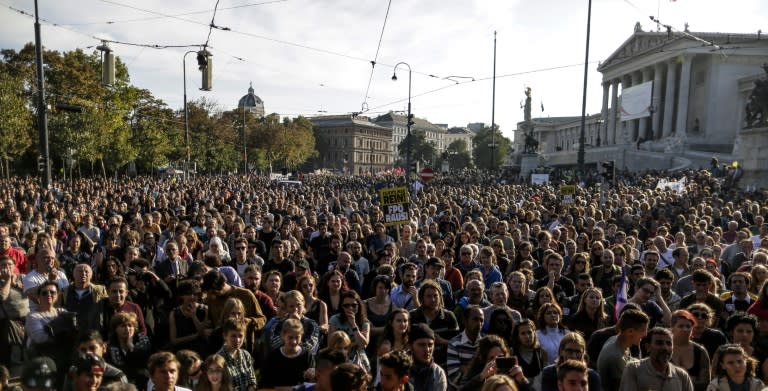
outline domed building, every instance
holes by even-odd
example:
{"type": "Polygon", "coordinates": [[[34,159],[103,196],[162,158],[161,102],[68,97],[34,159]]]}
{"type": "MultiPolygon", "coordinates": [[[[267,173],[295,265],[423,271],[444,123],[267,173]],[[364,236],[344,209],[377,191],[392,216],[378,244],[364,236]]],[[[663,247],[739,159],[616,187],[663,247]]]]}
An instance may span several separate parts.
{"type": "Polygon", "coordinates": [[[256,117],[263,117],[265,114],[264,103],[262,99],[255,94],[251,83],[248,90],[249,92],[240,99],[238,104],[238,108],[243,108],[252,115],[256,117]]]}

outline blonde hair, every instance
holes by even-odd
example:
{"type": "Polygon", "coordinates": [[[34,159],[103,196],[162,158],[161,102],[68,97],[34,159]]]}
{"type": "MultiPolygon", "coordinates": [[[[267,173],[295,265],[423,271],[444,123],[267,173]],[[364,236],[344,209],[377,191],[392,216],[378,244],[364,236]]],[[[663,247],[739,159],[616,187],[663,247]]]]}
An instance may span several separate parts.
{"type": "Polygon", "coordinates": [[[237,298],[228,298],[224,304],[223,309],[221,313],[221,317],[218,324],[223,324],[224,320],[230,318],[231,312],[235,309],[239,309],[244,319],[245,315],[245,309],[243,304],[241,300],[237,298]]]}
{"type": "Polygon", "coordinates": [[[339,330],[332,333],[328,336],[327,347],[332,350],[339,350],[343,348],[349,347],[351,344],[351,340],[346,332],[339,330]]]}
{"type": "Polygon", "coordinates": [[[304,329],[302,323],[298,320],[293,318],[289,318],[284,321],[282,325],[281,331],[281,335],[286,335],[286,334],[294,332],[300,335],[303,335],[304,329]]]}
{"type": "Polygon", "coordinates": [[[481,391],[495,391],[501,387],[505,386],[515,391],[519,390],[515,382],[509,376],[501,374],[497,374],[487,378],[483,384],[481,391]]]}

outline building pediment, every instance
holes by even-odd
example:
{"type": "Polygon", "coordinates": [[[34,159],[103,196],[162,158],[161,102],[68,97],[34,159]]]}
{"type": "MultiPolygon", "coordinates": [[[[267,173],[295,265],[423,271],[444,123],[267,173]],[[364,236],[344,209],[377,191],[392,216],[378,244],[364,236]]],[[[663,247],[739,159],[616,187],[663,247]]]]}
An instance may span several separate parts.
{"type": "Polygon", "coordinates": [[[737,34],[702,32],[671,32],[673,33],[646,31],[639,30],[635,32],[623,43],[605,60],[600,63],[597,71],[604,73],[613,68],[647,55],[664,52],[680,52],[686,49],[693,48],[711,46],[710,44],[721,46],[755,41],[761,38],[756,34],[737,34]]]}

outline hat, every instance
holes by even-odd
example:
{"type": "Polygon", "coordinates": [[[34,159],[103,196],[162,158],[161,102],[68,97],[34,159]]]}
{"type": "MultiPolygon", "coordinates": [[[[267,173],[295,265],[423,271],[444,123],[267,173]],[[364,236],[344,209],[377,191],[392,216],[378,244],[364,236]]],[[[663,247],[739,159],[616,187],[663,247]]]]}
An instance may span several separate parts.
{"type": "Polygon", "coordinates": [[[435,257],[431,257],[426,261],[425,266],[438,266],[442,268],[446,267],[444,262],[439,258],[435,257]]]}
{"type": "Polygon", "coordinates": [[[54,361],[47,357],[38,357],[25,363],[22,369],[21,378],[22,384],[28,387],[39,388],[47,388],[52,389],[56,387],[57,376],[56,372],[57,370],[54,361]]]}
{"type": "Polygon", "coordinates": [[[71,367],[70,372],[77,374],[85,373],[90,374],[99,373],[103,373],[105,369],[105,363],[103,359],[93,354],[90,353],[83,356],[77,358],[71,367]]]}
{"type": "Polygon", "coordinates": [[[303,269],[307,270],[311,269],[310,268],[309,262],[304,259],[300,259],[295,262],[295,266],[299,268],[303,268],[303,269]]]}
{"type": "Polygon", "coordinates": [[[424,323],[418,323],[412,325],[409,334],[409,341],[414,342],[419,339],[425,338],[434,340],[435,336],[434,331],[428,326],[424,323]]]}

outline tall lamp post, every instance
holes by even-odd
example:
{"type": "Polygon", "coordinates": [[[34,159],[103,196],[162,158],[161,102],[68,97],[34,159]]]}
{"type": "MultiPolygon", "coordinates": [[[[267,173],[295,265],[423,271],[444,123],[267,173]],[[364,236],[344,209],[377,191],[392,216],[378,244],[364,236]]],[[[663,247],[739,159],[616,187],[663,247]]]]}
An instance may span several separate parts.
{"type": "Polygon", "coordinates": [[[374,163],[374,148],[373,144],[371,144],[370,157],[370,174],[373,175],[374,169],[373,167],[374,163]]]}
{"type": "Polygon", "coordinates": [[[51,174],[51,162],[49,154],[49,142],[48,138],[49,134],[47,124],[47,107],[45,103],[44,69],[40,27],[38,15],[38,5],[37,0],[34,1],[35,14],[35,21],[34,25],[37,87],[37,115],[40,149],[40,156],[43,163],[42,182],[42,187],[43,191],[47,191],[51,184],[52,179],[51,174]]]}
{"type": "Polygon", "coordinates": [[[587,90],[588,69],[589,59],[590,27],[591,29],[591,10],[592,0],[588,0],[588,14],[587,25],[586,46],[586,50],[584,68],[583,95],[582,109],[578,152],[577,157],[578,168],[583,176],[585,173],[585,144],[586,140],[585,133],[587,90]]]}
{"type": "Polygon", "coordinates": [[[189,122],[187,104],[186,72],[186,56],[191,53],[198,53],[195,51],[187,51],[183,57],[183,86],[184,90],[183,92],[184,102],[185,144],[186,150],[184,168],[184,180],[186,181],[188,178],[188,174],[190,159],[190,150],[189,127],[189,122]]]}
{"type": "Polygon", "coordinates": [[[410,180],[411,168],[411,147],[412,143],[411,132],[411,126],[413,122],[411,110],[411,89],[412,71],[410,65],[404,62],[400,62],[395,65],[393,72],[392,80],[397,81],[396,73],[398,66],[403,65],[408,68],[408,95],[407,118],[407,127],[406,160],[406,168],[405,172],[406,184],[410,180]]]}

